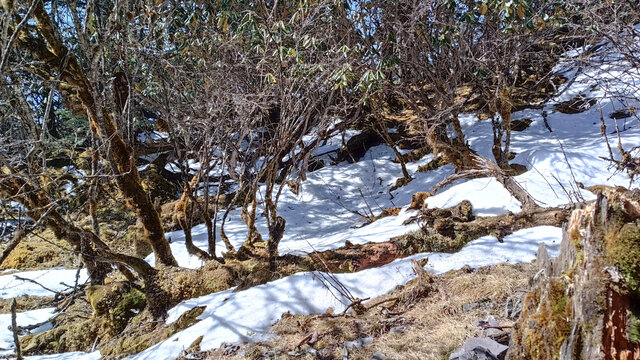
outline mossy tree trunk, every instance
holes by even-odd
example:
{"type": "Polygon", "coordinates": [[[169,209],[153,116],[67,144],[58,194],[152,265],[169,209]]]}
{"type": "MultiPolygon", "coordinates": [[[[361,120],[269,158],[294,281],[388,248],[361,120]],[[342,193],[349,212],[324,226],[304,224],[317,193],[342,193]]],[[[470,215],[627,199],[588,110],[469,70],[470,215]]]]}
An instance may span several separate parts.
{"type": "Polygon", "coordinates": [[[640,310],[638,306],[640,298],[640,248],[640,198],[637,193],[618,188],[601,187],[596,200],[582,205],[573,211],[564,230],[559,255],[555,258],[550,258],[544,246],[539,249],[537,262],[539,270],[532,280],[532,288],[524,297],[522,314],[514,327],[507,359],[528,359],[539,360],[556,358],[563,359],[640,359],[640,310]]]}
{"type": "Polygon", "coordinates": [[[51,203],[45,192],[16,173],[5,177],[0,183],[0,192],[14,199],[27,209],[30,217],[51,229],[58,238],[66,240],[82,258],[87,268],[92,283],[98,284],[102,283],[107,273],[111,271],[111,264],[128,266],[134,269],[144,280],[155,274],[155,270],[147,263],[143,259],[112,252],[107,245],[93,232],[79,228],[68,221],[57,210],[55,204],[51,203]]]}
{"type": "MultiPolygon", "coordinates": [[[[180,226],[183,230],[185,237],[185,245],[189,254],[196,256],[204,260],[207,260],[211,258],[208,253],[199,248],[193,244],[193,241],[191,229],[193,221],[193,210],[194,204],[189,203],[191,192],[198,182],[200,178],[199,174],[195,174],[189,183],[185,185],[182,196],[179,201],[175,203],[174,210],[180,226]]],[[[205,218],[209,214],[204,214],[205,218]]]]}
{"type": "Polygon", "coordinates": [[[158,264],[173,266],[178,266],[171,252],[168,242],[164,237],[164,232],[159,215],[148,194],[144,191],[139,174],[135,165],[135,160],[132,150],[124,141],[118,132],[108,109],[101,107],[96,101],[96,91],[76,58],[62,42],[56,32],[42,2],[38,2],[33,13],[39,37],[35,37],[24,30],[19,42],[21,47],[35,58],[59,73],[59,77],[63,85],[75,91],[75,98],[87,113],[92,126],[96,133],[103,141],[108,149],[108,156],[118,187],[143,224],[145,236],[152,246],[158,264]]]}
{"type": "Polygon", "coordinates": [[[495,115],[492,120],[493,136],[493,141],[492,152],[499,167],[506,170],[510,169],[509,161],[511,130],[511,116],[512,106],[510,94],[508,89],[502,89],[496,100],[496,113],[501,117],[498,120],[495,115]]]}

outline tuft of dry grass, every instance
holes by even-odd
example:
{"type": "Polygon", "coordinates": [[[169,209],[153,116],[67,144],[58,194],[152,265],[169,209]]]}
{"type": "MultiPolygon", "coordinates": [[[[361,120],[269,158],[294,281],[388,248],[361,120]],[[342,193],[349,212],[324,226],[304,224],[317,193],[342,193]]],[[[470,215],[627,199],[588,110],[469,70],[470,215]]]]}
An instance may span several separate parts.
{"type": "Polygon", "coordinates": [[[494,316],[501,325],[512,325],[512,321],[504,318],[506,299],[515,293],[526,289],[534,268],[532,264],[502,264],[478,269],[465,268],[432,277],[427,289],[414,280],[390,293],[369,301],[364,306],[371,306],[386,300],[392,300],[373,307],[362,315],[348,314],[342,317],[330,314],[302,316],[285,313],[272,327],[273,337],[269,341],[232,348],[228,346],[205,352],[192,351],[189,355],[191,359],[313,359],[317,358],[341,359],[344,342],[371,336],[374,340],[370,346],[349,350],[349,359],[371,359],[373,354],[379,352],[385,355],[387,359],[444,359],[468,338],[478,335],[480,329],[474,324],[490,315],[494,316]],[[463,305],[478,304],[470,309],[463,310],[463,305]],[[318,338],[310,344],[304,339],[308,337],[318,338]]]}

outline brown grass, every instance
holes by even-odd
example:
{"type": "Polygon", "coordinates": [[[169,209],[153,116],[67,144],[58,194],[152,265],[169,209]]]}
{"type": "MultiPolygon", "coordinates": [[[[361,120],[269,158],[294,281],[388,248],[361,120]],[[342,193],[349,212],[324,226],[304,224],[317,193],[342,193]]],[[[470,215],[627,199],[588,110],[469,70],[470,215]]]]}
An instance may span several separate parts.
{"type": "Polygon", "coordinates": [[[312,355],[304,352],[312,347],[329,359],[341,359],[344,342],[369,336],[374,338],[373,344],[350,352],[350,359],[370,359],[374,353],[381,352],[389,359],[443,359],[468,338],[477,335],[480,330],[474,324],[492,314],[501,325],[512,325],[511,321],[504,318],[504,306],[508,297],[518,291],[526,289],[534,267],[530,264],[499,264],[494,266],[475,270],[465,269],[454,271],[435,277],[427,297],[416,297],[416,280],[388,294],[369,301],[369,305],[388,299],[399,298],[399,302],[395,307],[393,301],[376,306],[362,315],[335,316],[313,315],[308,316],[285,314],[272,328],[274,336],[270,341],[243,346],[234,355],[224,355],[224,348],[191,354],[197,359],[257,359],[269,354],[271,359],[314,359],[312,355]],[[312,345],[305,344],[297,347],[306,336],[316,331],[320,339],[312,345]],[[476,302],[482,305],[465,313],[461,307],[476,302]]]}

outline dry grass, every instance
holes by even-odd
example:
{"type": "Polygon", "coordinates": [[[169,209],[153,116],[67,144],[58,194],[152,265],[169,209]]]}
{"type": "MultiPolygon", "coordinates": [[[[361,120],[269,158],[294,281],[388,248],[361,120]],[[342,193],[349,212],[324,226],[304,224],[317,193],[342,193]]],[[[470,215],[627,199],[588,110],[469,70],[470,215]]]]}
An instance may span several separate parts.
{"type": "Polygon", "coordinates": [[[51,230],[47,230],[28,235],[18,245],[0,265],[0,270],[12,269],[29,270],[44,269],[63,266],[70,268],[77,267],[80,261],[79,257],[74,254],[71,248],[66,241],[57,239],[51,230]]]}
{"type": "Polygon", "coordinates": [[[275,336],[267,342],[243,346],[236,352],[224,347],[206,352],[193,352],[190,356],[197,359],[312,359],[316,358],[342,359],[343,342],[365,337],[374,337],[372,345],[349,351],[349,359],[370,359],[374,353],[381,352],[389,359],[443,359],[468,338],[477,335],[480,329],[475,326],[476,322],[492,315],[503,325],[512,325],[511,321],[504,318],[504,306],[508,297],[518,291],[527,289],[534,266],[530,264],[499,264],[494,266],[474,270],[466,269],[451,272],[435,277],[426,296],[417,296],[417,281],[412,281],[404,287],[400,287],[391,293],[369,301],[368,305],[389,299],[400,299],[395,306],[393,301],[376,306],[362,315],[335,316],[315,315],[306,316],[286,314],[271,328],[275,336]],[[319,334],[316,343],[298,346],[305,337],[314,333],[319,334]],[[463,305],[478,303],[475,308],[463,312],[463,305]],[[311,355],[314,350],[322,356],[311,355]]]}
{"type": "MultiPolygon", "coordinates": [[[[15,298],[16,301],[16,311],[21,312],[38,309],[50,306],[53,302],[53,297],[43,297],[37,296],[23,295],[15,298]]],[[[7,299],[0,299],[0,314],[6,314],[10,313],[10,303],[14,298],[9,298],[7,299]]]]}

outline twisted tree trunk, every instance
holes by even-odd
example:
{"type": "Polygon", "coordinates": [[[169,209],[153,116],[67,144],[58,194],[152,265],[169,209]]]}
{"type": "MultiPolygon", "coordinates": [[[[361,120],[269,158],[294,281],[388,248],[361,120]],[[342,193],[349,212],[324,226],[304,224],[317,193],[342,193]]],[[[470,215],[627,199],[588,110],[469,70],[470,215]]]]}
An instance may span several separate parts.
{"type": "MultiPolygon", "coordinates": [[[[29,33],[23,30],[19,40],[19,45],[36,59],[45,63],[60,74],[61,85],[76,91],[75,98],[86,111],[95,132],[102,138],[108,149],[108,156],[118,187],[127,200],[127,204],[132,207],[143,224],[145,236],[152,246],[158,264],[173,266],[178,266],[171,252],[168,242],[164,237],[164,232],[159,215],[150,198],[143,188],[139,174],[135,165],[135,159],[131,148],[127,146],[118,132],[109,111],[99,106],[96,102],[95,92],[90,81],[75,57],[58,37],[42,2],[38,2],[33,13],[39,37],[34,37],[29,33]]],[[[29,68],[37,73],[38,69],[29,68]]]]}

